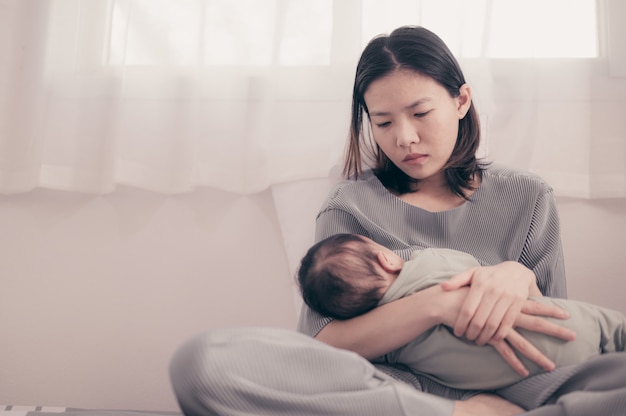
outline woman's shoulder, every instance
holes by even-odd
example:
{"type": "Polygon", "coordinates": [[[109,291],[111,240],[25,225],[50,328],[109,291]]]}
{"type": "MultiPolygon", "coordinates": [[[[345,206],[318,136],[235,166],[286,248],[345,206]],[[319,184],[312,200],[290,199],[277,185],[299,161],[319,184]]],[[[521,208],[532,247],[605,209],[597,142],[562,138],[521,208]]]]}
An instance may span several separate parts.
{"type": "Polygon", "coordinates": [[[372,203],[378,198],[387,196],[388,192],[376,177],[371,170],[363,172],[358,178],[343,179],[336,184],[327,197],[326,205],[349,202],[354,203],[360,201],[368,201],[372,203]]]}
{"type": "Polygon", "coordinates": [[[481,187],[497,190],[508,193],[550,193],[554,189],[540,176],[531,172],[516,169],[496,164],[492,164],[483,171],[481,187]]]}

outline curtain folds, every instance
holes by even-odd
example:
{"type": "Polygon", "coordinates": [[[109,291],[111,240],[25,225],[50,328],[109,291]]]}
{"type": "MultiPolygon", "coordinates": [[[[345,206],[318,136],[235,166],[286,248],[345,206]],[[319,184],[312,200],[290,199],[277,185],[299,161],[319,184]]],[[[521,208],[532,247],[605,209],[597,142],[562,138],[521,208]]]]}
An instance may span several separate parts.
{"type": "Polygon", "coordinates": [[[485,51],[491,31],[483,29],[470,45],[469,26],[489,27],[494,1],[483,0],[468,16],[466,2],[445,0],[449,18],[437,20],[433,1],[390,0],[383,16],[379,2],[368,0],[249,0],[245,1],[197,0],[0,0],[0,194],[14,194],[40,187],[98,194],[112,192],[119,183],[162,193],[190,192],[199,187],[211,187],[242,194],[257,192],[281,182],[324,177],[340,161],[348,128],[352,79],[360,50],[373,34],[387,32],[402,24],[423,24],[442,35],[460,59],[472,86],[485,129],[483,152],[489,159],[542,174],[555,188],[558,195],[578,197],[626,197],[626,125],[622,122],[626,101],[626,78],[610,75],[611,57],[567,59],[489,58],[485,51]],[[454,34],[451,22],[464,29],[454,34]]]}

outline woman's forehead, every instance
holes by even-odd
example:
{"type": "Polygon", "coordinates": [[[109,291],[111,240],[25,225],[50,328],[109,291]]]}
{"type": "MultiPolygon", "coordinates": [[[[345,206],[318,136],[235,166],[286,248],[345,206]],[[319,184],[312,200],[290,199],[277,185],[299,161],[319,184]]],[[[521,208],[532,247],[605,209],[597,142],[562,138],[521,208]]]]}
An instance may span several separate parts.
{"type": "Polygon", "coordinates": [[[370,115],[384,115],[392,109],[387,107],[393,107],[394,111],[412,108],[434,101],[442,94],[447,93],[445,89],[433,79],[418,72],[406,70],[401,70],[390,73],[372,82],[368,87],[364,94],[364,99],[367,105],[370,115]]]}

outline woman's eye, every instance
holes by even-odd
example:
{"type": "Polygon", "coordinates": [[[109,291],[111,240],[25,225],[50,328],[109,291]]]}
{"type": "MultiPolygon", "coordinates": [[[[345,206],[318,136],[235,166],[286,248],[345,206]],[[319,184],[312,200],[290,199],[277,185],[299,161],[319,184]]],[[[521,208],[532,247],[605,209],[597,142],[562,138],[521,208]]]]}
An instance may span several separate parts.
{"type": "Polygon", "coordinates": [[[416,118],[420,118],[425,116],[431,111],[428,111],[420,113],[415,113],[414,116],[416,118]]]}
{"type": "Polygon", "coordinates": [[[376,124],[378,128],[383,128],[387,127],[392,123],[388,122],[384,122],[382,123],[378,123],[376,124]]]}

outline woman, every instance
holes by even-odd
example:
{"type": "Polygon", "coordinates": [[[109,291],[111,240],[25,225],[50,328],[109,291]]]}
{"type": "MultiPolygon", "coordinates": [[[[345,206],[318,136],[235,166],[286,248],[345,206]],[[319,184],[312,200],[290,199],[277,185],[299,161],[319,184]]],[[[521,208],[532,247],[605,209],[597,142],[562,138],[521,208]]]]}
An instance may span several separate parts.
{"type": "Polygon", "coordinates": [[[507,415],[538,407],[528,415],[584,415],[593,412],[611,416],[625,407],[626,361],[623,354],[606,355],[582,365],[534,376],[492,395],[449,389],[404,368],[386,366],[381,357],[440,323],[454,328],[455,333],[481,345],[490,344],[522,376],[528,373],[515,353],[520,353],[549,371],[554,365],[514,329],[518,327],[571,340],[574,334],[544,320],[540,316],[566,317],[558,309],[525,300],[535,284],[545,296],[564,297],[566,293],[558,217],[551,188],[536,176],[481,164],[474,156],[479,142],[479,121],[460,67],[444,43],[436,35],[423,28],[405,27],[371,41],[363,52],[356,71],[350,138],[344,172],[349,179],[335,187],[317,218],[316,241],[337,233],[359,233],[405,256],[417,248],[442,247],[469,252],[485,266],[458,275],[449,282],[412,295],[350,320],[336,321],[315,314],[304,305],[298,330],[317,339],[288,331],[269,329],[235,329],[209,332],[183,346],[175,356],[171,369],[172,383],[185,414],[386,415],[507,415]],[[601,390],[597,397],[588,397],[592,390],[601,390]],[[375,368],[361,356],[376,363],[375,368]],[[362,169],[367,162],[373,169],[362,169]]]}

